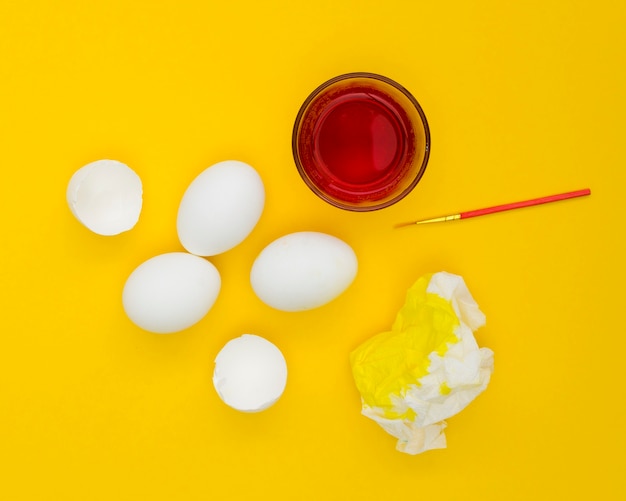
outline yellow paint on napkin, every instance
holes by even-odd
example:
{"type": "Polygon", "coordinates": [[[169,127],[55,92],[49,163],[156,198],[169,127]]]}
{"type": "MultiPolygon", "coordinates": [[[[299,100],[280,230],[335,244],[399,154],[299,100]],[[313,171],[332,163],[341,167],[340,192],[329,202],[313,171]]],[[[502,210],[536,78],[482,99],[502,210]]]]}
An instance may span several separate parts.
{"type": "Polygon", "coordinates": [[[351,354],[351,361],[355,381],[363,399],[370,406],[377,406],[383,409],[386,417],[395,418],[400,416],[393,409],[392,396],[403,397],[406,389],[428,373],[430,363],[429,356],[433,351],[444,356],[449,344],[457,343],[458,339],[453,330],[459,325],[459,321],[450,303],[438,295],[426,292],[427,287],[432,275],[426,275],[418,280],[407,292],[406,302],[399,312],[390,332],[378,334],[364,343],[351,354]]]}
{"type": "Polygon", "coordinates": [[[362,398],[363,414],[378,422],[385,430],[399,439],[398,450],[414,454],[433,448],[445,447],[444,420],[460,411],[485,389],[493,369],[493,353],[487,348],[479,348],[471,332],[484,324],[484,316],[473,299],[462,278],[456,275],[441,272],[423,276],[408,290],[404,304],[398,313],[390,331],[379,334],[366,341],[351,353],[350,358],[354,379],[362,398]]]}

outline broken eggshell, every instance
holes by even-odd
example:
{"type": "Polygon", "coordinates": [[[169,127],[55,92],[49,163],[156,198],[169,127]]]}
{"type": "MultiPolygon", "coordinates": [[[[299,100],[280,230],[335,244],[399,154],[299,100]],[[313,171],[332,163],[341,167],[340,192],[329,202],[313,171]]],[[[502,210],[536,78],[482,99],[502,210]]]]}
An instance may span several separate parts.
{"type": "Polygon", "coordinates": [[[270,407],[280,398],[284,391],[287,379],[287,367],[285,359],[280,350],[271,342],[259,336],[251,334],[245,334],[228,342],[221,350],[216,357],[213,378],[214,387],[222,401],[232,408],[242,412],[259,412],[270,407]]]}
{"type": "Polygon", "coordinates": [[[106,236],[116,235],[131,229],[137,224],[142,207],[142,183],[138,175],[126,165],[118,161],[105,159],[92,162],[84,166],[74,173],[68,185],[66,195],[69,208],[78,221],[94,233],[106,236]]]}

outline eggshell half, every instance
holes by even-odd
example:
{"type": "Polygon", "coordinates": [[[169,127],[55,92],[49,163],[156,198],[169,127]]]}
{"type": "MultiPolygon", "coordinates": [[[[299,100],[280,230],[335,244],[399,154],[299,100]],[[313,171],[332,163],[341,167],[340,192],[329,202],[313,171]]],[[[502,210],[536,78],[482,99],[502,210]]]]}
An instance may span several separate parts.
{"type": "Polygon", "coordinates": [[[221,350],[216,357],[213,379],[214,386],[222,401],[234,409],[244,412],[258,412],[269,408],[280,398],[284,391],[287,379],[287,367],[285,359],[280,350],[271,342],[259,336],[251,334],[245,334],[240,337],[230,340],[221,350]]]}
{"type": "Polygon", "coordinates": [[[84,166],[74,173],[67,187],[66,196],[69,207],[74,216],[86,227],[97,234],[108,236],[115,235],[132,229],[138,221],[142,207],[142,184],[138,175],[126,165],[118,161],[105,159],[92,162],[84,166]]]}
{"type": "Polygon", "coordinates": [[[311,309],[324,305],[334,299],[347,289],[356,277],[358,266],[357,258],[352,248],[340,239],[327,234],[316,232],[297,232],[279,238],[263,249],[253,264],[250,277],[253,290],[262,301],[273,308],[285,311],[299,311],[311,309]]]}
{"type": "Polygon", "coordinates": [[[231,249],[243,241],[251,232],[259,220],[263,210],[265,201],[265,192],[263,182],[254,168],[244,162],[229,160],[212,165],[196,177],[186,190],[180,204],[177,217],[177,230],[179,239],[184,248],[190,253],[201,256],[213,256],[231,249]]]}
{"type": "Polygon", "coordinates": [[[221,285],[221,279],[219,273],[213,264],[203,258],[182,252],[174,252],[156,256],[144,262],[133,271],[125,283],[122,297],[124,310],[132,322],[143,329],[156,333],[172,333],[188,328],[200,321],[209,311],[218,297],[221,285]]]}

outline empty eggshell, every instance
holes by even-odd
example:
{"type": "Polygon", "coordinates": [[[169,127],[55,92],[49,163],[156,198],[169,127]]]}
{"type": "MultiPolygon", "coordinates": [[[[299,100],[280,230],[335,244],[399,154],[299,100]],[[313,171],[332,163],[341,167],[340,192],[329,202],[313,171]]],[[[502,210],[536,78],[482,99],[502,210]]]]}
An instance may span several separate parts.
{"type": "Polygon", "coordinates": [[[221,285],[221,279],[218,271],[213,264],[203,258],[182,252],[173,252],[156,256],[144,262],[133,271],[125,283],[122,297],[124,310],[132,322],[145,330],[156,333],[170,333],[180,331],[194,325],[206,315],[216,301],[221,285]]]}
{"type": "Polygon", "coordinates": [[[242,242],[251,232],[259,220],[264,207],[265,199],[264,185],[256,170],[244,162],[229,160],[212,165],[197,176],[186,190],[180,204],[177,217],[177,230],[179,239],[184,248],[190,253],[201,256],[212,256],[225,252],[242,242]]]}
{"type": "Polygon", "coordinates": [[[269,306],[285,311],[300,311],[319,307],[334,299],[347,289],[356,276],[358,265],[356,255],[350,246],[334,236],[317,232],[297,232],[279,238],[263,249],[253,264],[250,277],[252,288],[260,299],[269,306]]]}
{"type": "Polygon", "coordinates": [[[84,166],[74,173],[68,185],[66,195],[70,210],[79,221],[90,230],[98,234],[108,236],[115,235],[132,229],[137,223],[142,207],[142,184],[138,175],[126,165],[118,161],[105,159],[92,162],[84,166]]]}
{"type": "Polygon", "coordinates": [[[251,334],[245,334],[228,342],[221,350],[216,357],[213,378],[213,384],[221,400],[232,408],[244,412],[258,412],[266,409],[274,404],[282,395],[286,385],[287,377],[287,367],[285,359],[280,350],[271,342],[259,336],[251,334]]]}

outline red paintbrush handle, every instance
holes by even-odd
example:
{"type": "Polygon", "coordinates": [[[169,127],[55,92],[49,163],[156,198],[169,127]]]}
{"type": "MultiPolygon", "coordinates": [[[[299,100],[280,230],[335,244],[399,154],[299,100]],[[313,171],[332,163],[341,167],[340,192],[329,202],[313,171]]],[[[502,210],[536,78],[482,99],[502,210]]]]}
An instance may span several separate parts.
{"type": "Polygon", "coordinates": [[[460,218],[462,219],[474,217],[520,208],[538,205],[562,200],[572,198],[590,195],[590,188],[576,191],[543,197],[530,200],[512,203],[464,212],[460,213],[460,218]]]}

